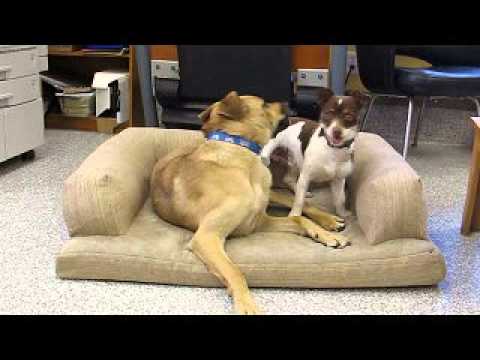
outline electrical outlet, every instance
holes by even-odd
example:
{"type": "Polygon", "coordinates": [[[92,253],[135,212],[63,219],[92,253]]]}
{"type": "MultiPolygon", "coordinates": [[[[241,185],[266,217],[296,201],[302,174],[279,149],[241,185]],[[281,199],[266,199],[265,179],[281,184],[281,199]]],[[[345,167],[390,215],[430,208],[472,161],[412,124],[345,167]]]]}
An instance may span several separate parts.
{"type": "Polygon", "coordinates": [[[329,73],[328,69],[297,69],[297,86],[316,87],[328,87],[328,77],[329,73]]]}
{"type": "Polygon", "coordinates": [[[351,70],[350,74],[356,74],[358,73],[358,69],[356,52],[352,51],[349,51],[347,57],[346,69],[347,73],[351,70]]]}
{"type": "Polygon", "coordinates": [[[160,60],[151,60],[152,77],[167,79],[179,79],[179,66],[178,61],[160,60]]]}

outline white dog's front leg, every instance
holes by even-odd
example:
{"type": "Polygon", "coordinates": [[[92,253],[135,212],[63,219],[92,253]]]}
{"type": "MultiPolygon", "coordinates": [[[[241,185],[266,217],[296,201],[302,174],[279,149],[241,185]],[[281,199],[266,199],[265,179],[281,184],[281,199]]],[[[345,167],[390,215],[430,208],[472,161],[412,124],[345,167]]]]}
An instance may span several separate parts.
{"type": "Polygon", "coordinates": [[[331,181],[330,185],[334,203],[336,210],[337,215],[344,217],[350,216],[352,213],[345,208],[345,178],[340,179],[335,179],[331,181]]]}
{"type": "Polygon", "coordinates": [[[294,203],[290,212],[288,216],[302,216],[303,209],[306,193],[308,189],[310,180],[309,175],[302,171],[299,177],[296,185],[295,194],[295,198],[294,203]]]}

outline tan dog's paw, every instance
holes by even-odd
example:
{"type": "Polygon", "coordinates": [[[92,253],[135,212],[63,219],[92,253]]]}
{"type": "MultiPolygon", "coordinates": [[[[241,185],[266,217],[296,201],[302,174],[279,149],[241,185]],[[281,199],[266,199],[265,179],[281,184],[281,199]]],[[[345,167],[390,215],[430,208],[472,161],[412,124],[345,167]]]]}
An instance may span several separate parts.
{"type": "Polygon", "coordinates": [[[335,216],[332,215],[324,224],[324,228],[329,231],[334,231],[339,232],[344,230],[346,226],[345,223],[345,219],[335,216]]]}
{"type": "Polygon", "coordinates": [[[314,240],[321,243],[326,246],[340,249],[350,245],[350,241],[344,236],[339,234],[327,232],[322,229],[318,229],[312,228],[314,229],[307,229],[308,235],[314,240]]]}
{"type": "Polygon", "coordinates": [[[234,296],[234,304],[235,310],[238,315],[261,315],[261,312],[256,305],[253,299],[250,295],[244,295],[240,296],[234,296]]]}
{"type": "Polygon", "coordinates": [[[312,213],[308,213],[308,217],[326,230],[331,231],[339,232],[344,230],[346,226],[343,218],[332,215],[326,215],[323,213],[318,214],[312,213]]]}
{"type": "Polygon", "coordinates": [[[350,245],[351,243],[345,236],[338,234],[337,234],[331,233],[333,234],[329,234],[329,236],[325,236],[326,242],[327,242],[331,245],[326,245],[332,247],[339,249],[345,248],[345,247],[350,245]]]}

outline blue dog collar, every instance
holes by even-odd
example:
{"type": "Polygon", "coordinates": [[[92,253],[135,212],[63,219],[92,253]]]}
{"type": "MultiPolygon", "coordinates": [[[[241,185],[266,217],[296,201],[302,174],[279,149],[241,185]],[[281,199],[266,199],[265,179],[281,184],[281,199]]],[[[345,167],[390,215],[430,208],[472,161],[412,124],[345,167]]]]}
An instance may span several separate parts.
{"type": "Polygon", "coordinates": [[[207,140],[212,140],[221,141],[238,145],[247,148],[256,154],[259,155],[262,149],[260,145],[241,136],[235,135],[231,135],[222,131],[215,131],[208,133],[207,140]]]}

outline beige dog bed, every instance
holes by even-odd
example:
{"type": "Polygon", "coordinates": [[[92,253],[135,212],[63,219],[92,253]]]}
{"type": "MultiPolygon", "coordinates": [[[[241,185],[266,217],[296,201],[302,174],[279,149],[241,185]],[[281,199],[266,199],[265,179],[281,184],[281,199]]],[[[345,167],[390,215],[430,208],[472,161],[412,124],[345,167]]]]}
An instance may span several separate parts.
{"type": "MultiPolygon", "coordinates": [[[[382,287],[436,284],[445,277],[445,262],[439,250],[426,236],[426,214],[421,181],[414,171],[391,146],[378,136],[360,132],[356,145],[355,170],[351,183],[350,200],[357,217],[348,220],[345,234],[352,240],[352,246],[342,249],[328,248],[307,238],[291,234],[273,233],[258,233],[245,237],[227,240],[226,251],[245,274],[250,287],[296,287],[319,288],[344,287],[382,287]]],[[[156,161],[170,151],[181,146],[195,146],[204,140],[202,134],[196,131],[131,128],[105,142],[66,180],[64,192],[64,215],[71,236],[57,257],[56,270],[59,278],[129,281],[208,286],[223,286],[186,247],[193,233],[162,221],[153,211],[149,197],[149,177],[156,161]]],[[[332,210],[329,189],[319,189],[310,201],[315,205],[332,210]]]]}

